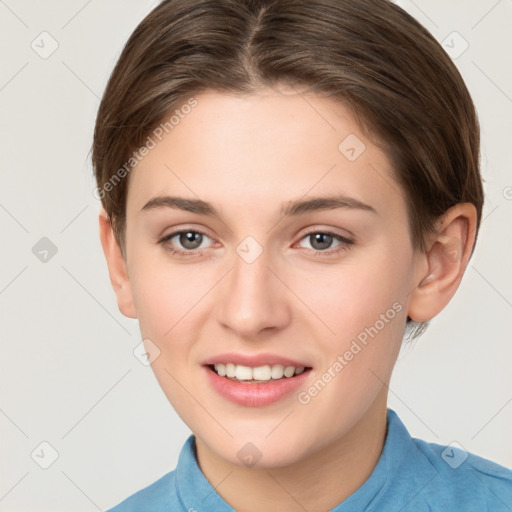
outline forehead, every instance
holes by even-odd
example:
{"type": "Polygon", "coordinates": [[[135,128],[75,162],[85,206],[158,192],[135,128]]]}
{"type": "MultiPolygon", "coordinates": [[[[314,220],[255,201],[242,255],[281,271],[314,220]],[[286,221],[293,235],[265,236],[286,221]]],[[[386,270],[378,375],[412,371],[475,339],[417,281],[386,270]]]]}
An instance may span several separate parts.
{"type": "Polygon", "coordinates": [[[404,208],[402,191],[391,175],[392,171],[387,156],[365,136],[348,109],[339,102],[286,88],[274,89],[261,89],[256,94],[234,95],[210,91],[194,97],[194,106],[174,113],[173,122],[159,131],[159,137],[149,134],[156,144],[132,171],[128,195],[128,208],[141,209],[151,197],[171,194],[197,198],[214,203],[225,210],[231,205],[244,208],[279,207],[285,202],[309,195],[314,196],[341,193],[379,209],[404,208]]]}

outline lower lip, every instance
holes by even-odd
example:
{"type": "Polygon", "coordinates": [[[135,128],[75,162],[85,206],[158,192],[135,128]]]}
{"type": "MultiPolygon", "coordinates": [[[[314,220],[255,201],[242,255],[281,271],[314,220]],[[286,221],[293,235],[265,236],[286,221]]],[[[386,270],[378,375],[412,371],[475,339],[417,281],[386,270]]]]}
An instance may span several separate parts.
{"type": "Polygon", "coordinates": [[[261,383],[246,383],[235,381],[225,377],[220,376],[208,367],[204,366],[205,370],[212,386],[220,395],[236,404],[248,407],[259,407],[271,404],[289,395],[298,389],[308,377],[311,370],[306,370],[302,373],[293,377],[279,379],[261,383]]]}

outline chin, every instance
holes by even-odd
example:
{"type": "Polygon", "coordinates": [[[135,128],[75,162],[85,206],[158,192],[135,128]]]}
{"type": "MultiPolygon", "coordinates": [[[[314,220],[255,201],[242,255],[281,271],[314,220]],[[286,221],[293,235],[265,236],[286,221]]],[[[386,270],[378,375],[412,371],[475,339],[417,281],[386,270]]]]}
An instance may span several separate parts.
{"type": "Polygon", "coordinates": [[[266,433],[271,431],[266,426],[259,430],[258,434],[251,435],[241,432],[232,432],[233,438],[226,435],[220,437],[207,434],[203,437],[199,431],[195,435],[207,445],[212,452],[229,463],[237,466],[258,469],[275,469],[289,466],[301,461],[312,451],[312,447],[305,446],[303,436],[299,430],[292,432],[283,428],[281,433],[273,432],[269,435],[266,433]]]}

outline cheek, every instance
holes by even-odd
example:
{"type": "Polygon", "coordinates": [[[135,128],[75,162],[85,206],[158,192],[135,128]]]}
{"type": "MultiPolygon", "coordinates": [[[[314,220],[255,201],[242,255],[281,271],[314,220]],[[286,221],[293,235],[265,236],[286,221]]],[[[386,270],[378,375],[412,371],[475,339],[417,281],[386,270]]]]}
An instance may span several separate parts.
{"type": "Polygon", "coordinates": [[[315,277],[301,293],[308,297],[318,315],[329,328],[322,328],[322,336],[316,336],[317,349],[321,356],[317,378],[330,381],[322,393],[323,398],[314,403],[336,422],[346,421],[347,410],[364,411],[389,379],[400,349],[407,310],[405,304],[407,298],[412,260],[412,254],[407,247],[402,251],[396,251],[391,243],[379,247],[341,265],[336,270],[332,268],[316,273],[315,277]],[[345,404],[332,409],[332,403],[345,404]]]}
{"type": "Polygon", "coordinates": [[[381,328],[384,320],[387,331],[390,324],[401,324],[401,310],[405,310],[405,302],[408,292],[411,257],[406,250],[401,253],[391,250],[384,250],[380,247],[362,257],[355,257],[337,266],[319,267],[315,272],[314,279],[295,279],[297,295],[307,298],[305,301],[309,308],[325,325],[325,336],[320,337],[337,348],[341,348],[346,342],[356,338],[359,334],[377,323],[377,327],[381,328]]]}
{"type": "MultiPolygon", "coordinates": [[[[406,319],[407,275],[410,271],[407,250],[400,254],[391,250],[385,251],[380,248],[375,254],[339,267],[315,274],[315,279],[300,291],[311,301],[318,315],[334,334],[323,328],[316,337],[317,353],[321,355],[313,388],[304,389],[302,397],[305,401],[311,401],[311,407],[319,413],[315,417],[322,418],[329,417],[333,424],[344,426],[366,410],[389,379],[399,351],[406,319]]],[[[312,326],[315,319],[307,322],[312,326]]]]}
{"type": "Polygon", "coordinates": [[[200,268],[196,265],[178,264],[170,262],[160,255],[158,257],[145,254],[139,254],[135,253],[132,258],[132,265],[130,279],[131,287],[142,334],[147,337],[155,337],[162,340],[172,336],[173,332],[183,328],[187,320],[193,318],[195,308],[212,287],[214,278],[209,276],[206,267],[200,268]]]}

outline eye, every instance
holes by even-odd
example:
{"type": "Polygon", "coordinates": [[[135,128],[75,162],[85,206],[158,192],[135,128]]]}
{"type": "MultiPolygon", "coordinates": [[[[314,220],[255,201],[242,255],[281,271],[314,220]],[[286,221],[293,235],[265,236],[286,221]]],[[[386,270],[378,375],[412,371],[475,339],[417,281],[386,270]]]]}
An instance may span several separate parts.
{"type": "Polygon", "coordinates": [[[308,240],[313,250],[319,253],[331,254],[340,252],[349,248],[349,246],[353,244],[353,241],[340,235],[330,232],[317,231],[315,232],[311,232],[305,235],[301,240],[308,240]],[[338,242],[338,245],[332,250],[326,250],[331,248],[333,242],[338,242]]]}
{"type": "Polygon", "coordinates": [[[204,233],[194,230],[180,230],[172,233],[159,240],[159,243],[165,247],[165,249],[174,254],[183,255],[191,255],[192,253],[201,254],[199,249],[203,249],[207,247],[200,247],[206,238],[210,238],[204,233]],[[176,248],[176,244],[178,244],[184,249],[176,248]],[[172,239],[176,239],[174,243],[172,239]]]}
{"type": "MultiPolygon", "coordinates": [[[[173,254],[180,256],[194,256],[203,254],[201,250],[209,247],[203,245],[206,239],[211,239],[209,236],[202,232],[195,230],[181,230],[169,234],[158,241],[166,250],[173,254]]],[[[353,243],[353,241],[340,235],[326,231],[314,231],[306,234],[300,241],[308,240],[312,250],[315,254],[328,255],[336,254],[348,249],[353,243]],[[332,250],[331,248],[334,242],[339,242],[332,250]]]]}

